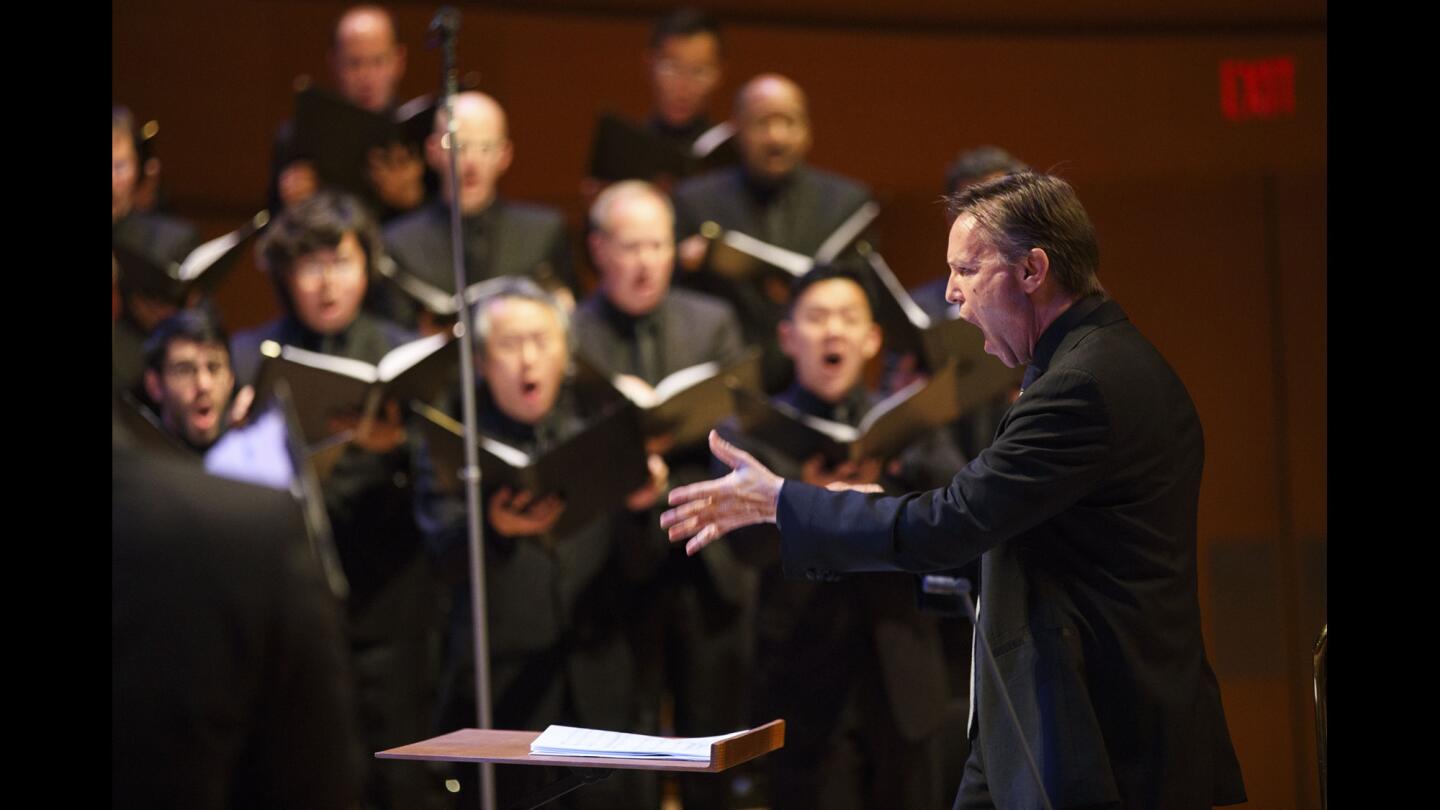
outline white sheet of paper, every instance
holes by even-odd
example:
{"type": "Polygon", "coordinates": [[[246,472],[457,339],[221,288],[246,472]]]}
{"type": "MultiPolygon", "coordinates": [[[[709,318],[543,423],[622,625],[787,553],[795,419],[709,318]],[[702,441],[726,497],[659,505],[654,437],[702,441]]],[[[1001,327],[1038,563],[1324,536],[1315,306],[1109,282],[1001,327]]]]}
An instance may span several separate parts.
{"type": "Polygon", "coordinates": [[[711,745],[718,741],[743,734],[744,730],[717,736],[693,738],[667,738],[601,730],[552,725],[531,743],[531,753],[537,755],[610,757],[615,758],[662,758],[709,763],[711,745]]]}

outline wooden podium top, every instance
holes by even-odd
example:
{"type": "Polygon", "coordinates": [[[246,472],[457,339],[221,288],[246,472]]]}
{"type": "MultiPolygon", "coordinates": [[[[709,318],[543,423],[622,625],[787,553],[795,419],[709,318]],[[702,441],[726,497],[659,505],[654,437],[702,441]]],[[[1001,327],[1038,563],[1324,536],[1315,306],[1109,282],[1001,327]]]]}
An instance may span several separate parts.
{"type": "Polygon", "coordinates": [[[739,735],[712,744],[710,763],[665,759],[547,756],[530,754],[530,745],[542,732],[535,731],[463,729],[422,741],[375,753],[376,758],[392,759],[560,766],[588,768],[632,769],[681,772],[719,772],[782,747],[784,740],[784,721],[777,719],[739,735]]]}

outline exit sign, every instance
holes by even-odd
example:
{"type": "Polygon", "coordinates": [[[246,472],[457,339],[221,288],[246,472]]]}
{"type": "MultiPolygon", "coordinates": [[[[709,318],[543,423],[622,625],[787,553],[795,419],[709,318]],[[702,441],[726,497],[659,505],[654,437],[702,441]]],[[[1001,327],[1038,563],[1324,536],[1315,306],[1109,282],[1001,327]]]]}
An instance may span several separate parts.
{"type": "Polygon", "coordinates": [[[1293,117],[1296,105],[1294,77],[1295,64],[1292,56],[1254,60],[1225,59],[1219,65],[1220,99],[1221,111],[1228,120],[1237,122],[1254,119],[1272,119],[1293,117]]]}

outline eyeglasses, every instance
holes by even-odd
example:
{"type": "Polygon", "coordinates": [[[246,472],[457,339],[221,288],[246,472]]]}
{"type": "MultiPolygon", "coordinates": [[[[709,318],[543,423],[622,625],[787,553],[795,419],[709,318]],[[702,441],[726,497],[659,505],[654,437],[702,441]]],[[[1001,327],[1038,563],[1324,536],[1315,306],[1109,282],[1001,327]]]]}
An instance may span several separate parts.
{"type": "Polygon", "coordinates": [[[231,374],[231,369],[227,362],[211,361],[202,365],[191,361],[181,361],[164,366],[164,373],[167,378],[177,383],[192,385],[197,381],[202,368],[207,372],[211,379],[218,379],[231,374]]]}
{"type": "Polygon", "coordinates": [[[514,333],[492,338],[489,342],[492,350],[495,354],[503,356],[520,356],[528,347],[537,354],[545,354],[560,344],[562,336],[545,331],[537,331],[528,333],[514,333]]]}
{"type": "Polygon", "coordinates": [[[307,289],[314,289],[320,286],[323,278],[327,276],[334,279],[355,279],[363,275],[364,269],[363,259],[357,257],[344,257],[331,260],[311,259],[295,264],[290,274],[297,286],[307,289]]]}
{"type": "Polygon", "coordinates": [[[700,66],[688,67],[669,59],[659,61],[656,65],[656,71],[663,78],[674,80],[686,80],[697,83],[706,83],[714,81],[718,75],[718,70],[712,66],[700,66]]]}
{"type": "MultiPolygon", "coordinates": [[[[458,153],[463,157],[468,155],[479,158],[486,158],[498,155],[506,142],[502,140],[471,140],[459,139],[458,153]]],[[[441,138],[442,149],[450,150],[452,140],[449,133],[445,132],[441,138]]]]}

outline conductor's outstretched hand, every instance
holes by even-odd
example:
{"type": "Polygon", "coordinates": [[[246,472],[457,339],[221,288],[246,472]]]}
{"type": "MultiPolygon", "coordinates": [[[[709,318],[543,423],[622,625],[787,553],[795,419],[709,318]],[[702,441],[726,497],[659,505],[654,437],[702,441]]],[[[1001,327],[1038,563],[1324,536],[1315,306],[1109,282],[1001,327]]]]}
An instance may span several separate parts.
{"type": "Polygon", "coordinates": [[[686,554],[694,555],[711,542],[729,532],[744,526],[775,521],[779,494],[784,480],[770,471],[750,455],[720,438],[713,429],[709,435],[709,445],[715,456],[732,469],[731,473],[719,479],[680,487],[670,491],[668,501],[673,508],[661,515],[661,527],[667,530],[671,542],[686,540],[686,554]]]}

